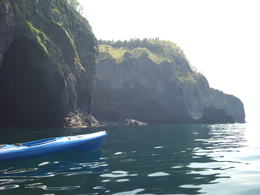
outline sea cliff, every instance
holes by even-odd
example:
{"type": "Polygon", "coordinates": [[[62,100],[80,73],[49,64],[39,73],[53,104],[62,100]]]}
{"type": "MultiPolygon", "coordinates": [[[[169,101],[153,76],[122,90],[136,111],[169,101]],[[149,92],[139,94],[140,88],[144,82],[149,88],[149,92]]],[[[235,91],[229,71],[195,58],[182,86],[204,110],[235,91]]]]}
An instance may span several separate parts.
{"type": "Polygon", "coordinates": [[[93,114],[98,120],[112,122],[121,121],[127,119],[133,119],[145,122],[149,124],[182,123],[224,123],[245,122],[245,116],[243,103],[236,96],[225,94],[218,90],[210,88],[208,81],[204,75],[193,70],[183,51],[173,43],[156,40],[151,40],[151,44],[160,46],[154,47],[141,45],[139,40],[139,45],[130,47],[129,46],[103,45],[99,45],[100,54],[97,62],[97,78],[94,95],[93,108],[93,114]]]}
{"type": "Polygon", "coordinates": [[[65,0],[1,0],[0,5],[0,128],[29,128],[52,127],[89,126],[95,126],[99,123],[93,116],[102,121],[130,125],[162,124],[171,123],[224,123],[245,122],[245,115],[243,103],[236,97],[211,88],[205,76],[193,69],[181,48],[174,43],[167,41],[140,39],[123,42],[119,41],[115,43],[111,42],[101,43],[98,48],[97,41],[87,20],[83,17],[65,0]]]}
{"type": "Polygon", "coordinates": [[[87,20],[83,17],[64,0],[2,0],[0,3],[0,110],[0,126],[6,128],[53,127],[87,125],[95,125],[96,121],[90,113],[96,72],[95,56],[98,52],[96,39],[87,20]]]}

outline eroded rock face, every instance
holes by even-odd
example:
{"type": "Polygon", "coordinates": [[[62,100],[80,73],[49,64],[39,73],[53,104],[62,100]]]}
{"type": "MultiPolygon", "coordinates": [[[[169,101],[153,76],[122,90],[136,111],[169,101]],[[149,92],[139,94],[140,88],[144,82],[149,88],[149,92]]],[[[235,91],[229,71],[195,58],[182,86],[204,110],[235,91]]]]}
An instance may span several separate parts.
{"type": "Polygon", "coordinates": [[[203,114],[202,123],[209,124],[219,124],[234,123],[235,121],[233,116],[226,114],[225,110],[221,108],[217,108],[213,106],[209,106],[211,107],[205,107],[204,111],[203,109],[203,114]]]}
{"type": "Polygon", "coordinates": [[[227,115],[233,116],[236,122],[245,122],[244,106],[242,102],[234,96],[225,94],[217,90],[210,88],[207,80],[203,75],[193,72],[185,60],[178,59],[173,62],[162,61],[159,65],[144,54],[137,58],[133,57],[127,52],[122,62],[118,64],[115,59],[103,59],[97,65],[97,80],[95,88],[93,107],[93,114],[98,120],[103,121],[115,122],[129,118],[145,122],[149,124],[182,123],[201,123],[205,107],[213,106],[224,110],[227,115]]]}
{"type": "Polygon", "coordinates": [[[87,20],[85,19],[68,5],[65,0],[4,0],[0,2],[0,126],[6,128],[50,127],[69,125],[67,121],[73,121],[73,125],[92,125],[97,122],[90,113],[94,86],[95,73],[96,69],[95,58],[97,51],[96,39],[87,20]],[[67,119],[72,115],[72,120],[67,119]]]}

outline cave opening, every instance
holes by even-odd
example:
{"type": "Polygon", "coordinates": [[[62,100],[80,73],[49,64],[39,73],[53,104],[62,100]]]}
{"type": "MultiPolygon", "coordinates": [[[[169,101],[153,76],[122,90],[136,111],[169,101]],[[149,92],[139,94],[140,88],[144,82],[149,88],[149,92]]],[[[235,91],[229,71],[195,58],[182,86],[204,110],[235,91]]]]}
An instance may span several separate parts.
{"type": "Polygon", "coordinates": [[[39,63],[43,62],[41,52],[32,40],[25,38],[15,38],[11,44],[9,49],[3,56],[3,60],[0,69],[0,128],[30,128],[45,127],[48,122],[46,122],[49,113],[50,103],[48,95],[44,81],[43,74],[39,67],[39,63]]]}

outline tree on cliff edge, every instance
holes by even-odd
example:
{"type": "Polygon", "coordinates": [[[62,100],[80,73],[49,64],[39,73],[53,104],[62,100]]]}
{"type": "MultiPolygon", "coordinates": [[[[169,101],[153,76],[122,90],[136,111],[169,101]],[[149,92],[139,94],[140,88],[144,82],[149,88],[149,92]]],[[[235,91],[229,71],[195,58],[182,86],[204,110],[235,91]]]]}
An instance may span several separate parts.
{"type": "Polygon", "coordinates": [[[77,1],[79,0],[67,0],[67,3],[73,8],[77,11],[82,15],[83,13],[83,9],[82,5],[77,1]]]}

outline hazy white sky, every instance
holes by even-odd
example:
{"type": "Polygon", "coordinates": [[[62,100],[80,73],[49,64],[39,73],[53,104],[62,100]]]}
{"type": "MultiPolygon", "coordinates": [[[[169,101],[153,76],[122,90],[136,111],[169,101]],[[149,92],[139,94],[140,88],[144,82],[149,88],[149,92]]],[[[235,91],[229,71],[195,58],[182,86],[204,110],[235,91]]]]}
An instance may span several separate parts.
{"type": "Polygon", "coordinates": [[[108,0],[79,0],[84,9],[94,33],[98,39],[112,40],[122,40],[134,38],[153,38],[158,37],[162,40],[169,40],[175,43],[181,47],[192,65],[197,67],[207,78],[211,87],[221,90],[226,93],[234,95],[240,98],[244,102],[247,118],[247,122],[259,118],[258,114],[260,109],[259,71],[260,59],[260,0],[108,0]]]}

